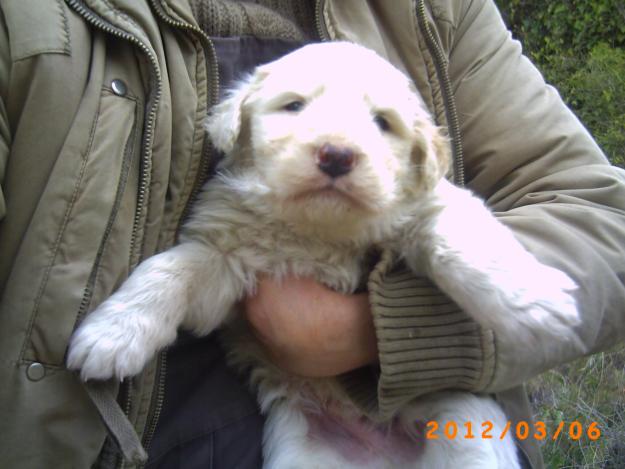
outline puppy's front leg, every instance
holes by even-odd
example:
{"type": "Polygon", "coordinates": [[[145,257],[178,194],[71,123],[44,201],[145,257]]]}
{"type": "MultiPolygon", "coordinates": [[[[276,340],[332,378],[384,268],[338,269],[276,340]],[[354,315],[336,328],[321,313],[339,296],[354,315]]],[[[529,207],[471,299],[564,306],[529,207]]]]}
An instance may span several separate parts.
{"type": "Polygon", "coordinates": [[[207,333],[221,324],[235,301],[241,296],[244,286],[229,269],[224,255],[199,243],[187,242],[152,257],[140,264],[121,287],[86,318],[71,339],[67,361],[68,368],[81,371],[82,379],[106,379],[114,376],[120,379],[139,373],[154,354],[175,340],[178,327],[184,323],[199,332],[207,333]]]}
{"type": "Polygon", "coordinates": [[[421,208],[413,226],[408,230],[402,250],[408,264],[418,272],[425,270],[435,283],[471,316],[485,327],[495,330],[502,340],[528,340],[528,344],[534,341],[557,337],[579,342],[572,328],[580,322],[575,302],[571,294],[577,286],[565,273],[541,263],[521,245],[508,228],[498,221],[482,202],[468,191],[442,180],[421,208]]]}

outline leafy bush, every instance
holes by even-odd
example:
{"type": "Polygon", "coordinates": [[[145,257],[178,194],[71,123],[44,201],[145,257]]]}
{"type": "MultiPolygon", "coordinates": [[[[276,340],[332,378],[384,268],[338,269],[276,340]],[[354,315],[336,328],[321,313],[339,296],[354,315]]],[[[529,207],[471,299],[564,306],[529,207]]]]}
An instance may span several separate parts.
{"type": "Polygon", "coordinates": [[[597,141],[611,158],[614,163],[623,166],[625,162],[625,50],[612,48],[604,43],[599,43],[590,52],[584,65],[563,79],[559,86],[560,91],[566,98],[569,104],[591,131],[597,141]]]}
{"type": "Polygon", "coordinates": [[[625,46],[625,5],[622,0],[598,0],[594,1],[582,0],[496,0],[498,5],[515,36],[521,40],[532,58],[540,64],[550,57],[564,53],[568,55],[574,54],[585,55],[598,44],[605,43],[614,48],[625,46]]]}
{"type": "Polygon", "coordinates": [[[612,163],[625,167],[625,3],[621,0],[601,0],[591,2],[587,0],[496,0],[514,36],[523,43],[525,52],[542,71],[546,79],[560,90],[563,98],[589,129],[612,163]]]}

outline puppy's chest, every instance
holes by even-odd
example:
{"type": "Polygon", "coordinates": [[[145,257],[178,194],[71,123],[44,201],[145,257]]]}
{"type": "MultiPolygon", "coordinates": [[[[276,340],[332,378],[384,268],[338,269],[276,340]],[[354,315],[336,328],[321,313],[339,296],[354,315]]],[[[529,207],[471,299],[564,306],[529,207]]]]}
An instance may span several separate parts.
{"type": "Polygon", "coordinates": [[[338,291],[345,292],[353,292],[361,285],[369,263],[368,248],[347,242],[334,243],[299,234],[286,224],[247,210],[222,199],[219,203],[205,202],[202,208],[185,227],[185,236],[207,243],[225,255],[240,262],[249,273],[265,273],[278,277],[290,274],[312,277],[338,291]]]}
{"type": "Polygon", "coordinates": [[[357,248],[353,246],[332,244],[309,238],[304,238],[277,224],[268,224],[262,227],[262,235],[250,237],[242,240],[242,249],[250,249],[260,261],[257,265],[263,264],[259,270],[277,276],[292,274],[299,276],[312,277],[338,291],[347,292],[354,292],[361,283],[364,274],[366,261],[366,250],[357,248]]]}

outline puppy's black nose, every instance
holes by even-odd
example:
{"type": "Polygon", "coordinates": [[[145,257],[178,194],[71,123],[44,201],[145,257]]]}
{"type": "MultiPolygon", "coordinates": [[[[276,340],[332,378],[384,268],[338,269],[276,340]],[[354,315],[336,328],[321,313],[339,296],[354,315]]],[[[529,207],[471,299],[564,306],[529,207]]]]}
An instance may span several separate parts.
{"type": "Polygon", "coordinates": [[[321,171],[333,178],[337,178],[348,173],[354,168],[355,158],[354,152],[350,148],[331,145],[333,144],[326,143],[318,150],[317,159],[318,166],[321,171]]]}

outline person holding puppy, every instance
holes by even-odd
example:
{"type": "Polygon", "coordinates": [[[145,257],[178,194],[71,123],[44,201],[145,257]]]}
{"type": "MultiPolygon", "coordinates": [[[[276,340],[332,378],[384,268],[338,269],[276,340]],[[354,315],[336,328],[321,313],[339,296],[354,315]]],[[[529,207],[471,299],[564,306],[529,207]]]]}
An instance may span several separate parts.
{"type": "MultiPolygon", "coordinates": [[[[355,402],[381,420],[390,418],[399,407],[422,394],[450,388],[494,395],[512,421],[532,421],[522,383],[546,369],[615,344],[625,337],[623,267],[625,228],[625,177],[609,164],[592,139],[511,40],[492,1],[452,2],[263,1],[254,3],[218,1],[103,2],[72,0],[39,5],[35,16],[30,2],[6,2],[0,11],[0,182],[2,186],[0,237],[0,342],[2,362],[0,466],[14,467],[115,467],[122,460],[114,442],[126,449],[136,444],[130,424],[151,456],[146,467],[182,467],[182,463],[223,467],[259,467],[261,419],[243,385],[225,368],[214,338],[195,340],[186,337],[146,368],[140,376],[110,389],[86,386],[64,367],[67,344],[77,323],[112,293],[141,260],[172,245],[192,199],[217,160],[201,128],[206,113],[232,77],[307,43],[322,40],[349,40],[372,48],[410,76],[438,123],[448,129],[454,157],[452,181],[475,190],[538,259],[567,273],[579,286],[576,297],[583,321],[576,332],[582,344],[555,341],[529,351],[527,344],[504,342],[480,327],[426,279],[417,278],[384,256],[373,266],[367,292],[345,297],[305,279],[290,278],[278,285],[265,278],[256,296],[246,301],[247,316],[278,364],[299,375],[341,375],[355,402]]],[[[528,467],[542,466],[534,440],[518,442],[528,467]]]]}

